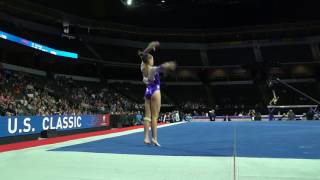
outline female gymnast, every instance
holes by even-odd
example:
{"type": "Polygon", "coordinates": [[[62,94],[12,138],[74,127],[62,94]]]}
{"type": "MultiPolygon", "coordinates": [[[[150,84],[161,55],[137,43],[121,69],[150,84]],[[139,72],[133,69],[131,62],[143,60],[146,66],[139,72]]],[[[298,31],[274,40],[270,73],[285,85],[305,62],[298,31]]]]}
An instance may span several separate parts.
{"type": "Polygon", "coordinates": [[[147,46],[147,48],[142,51],[138,51],[138,55],[141,57],[142,61],[141,66],[141,70],[143,77],[143,82],[147,85],[144,96],[145,102],[145,106],[144,129],[144,144],[152,144],[156,146],[160,146],[157,140],[157,123],[159,115],[161,104],[160,81],[160,77],[159,73],[165,71],[174,70],[176,67],[176,63],[172,61],[163,63],[159,66],[154,66],[154,61],[153,57],[149,52],[156,49],[155,48],[160,46],[160,42],[154,41],[147,46]],[[150,142],[149,133],[149,129],[151,123],[152,136],[151,143],[150,142]]]}

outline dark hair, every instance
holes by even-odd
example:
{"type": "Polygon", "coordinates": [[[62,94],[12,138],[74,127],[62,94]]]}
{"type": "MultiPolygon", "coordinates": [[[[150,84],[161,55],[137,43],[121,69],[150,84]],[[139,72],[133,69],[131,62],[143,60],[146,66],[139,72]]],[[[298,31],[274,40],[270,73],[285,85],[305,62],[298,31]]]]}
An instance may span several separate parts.
{"type": "Polygon", "coordinates": [[[143,63],[147,63],[148,58],[149,60],[150,54],[148,53],[146,53],[142,51],[138,50],[138,54],[143,62],[143,63]]]}

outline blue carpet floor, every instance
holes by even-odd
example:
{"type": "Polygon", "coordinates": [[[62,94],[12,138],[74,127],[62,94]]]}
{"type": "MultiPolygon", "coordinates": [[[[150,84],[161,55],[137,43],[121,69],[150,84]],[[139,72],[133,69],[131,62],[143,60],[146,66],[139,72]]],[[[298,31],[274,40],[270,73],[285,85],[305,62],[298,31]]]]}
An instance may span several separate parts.
{"type": "Polygon", "coordinates": [[[148,146],[143,144],[143,132],[137,133],[111,138],[55,149],[53,151],[72,151],[102,153],[130,154],[151,155],[186,156],[233,156],[234,154],[239,157],[256,157],[279,158],[292,158],[315,159],[320,159],[320,121],[296,121],[292,122],[222,122],[216,123],[212,122],[188,123],[181,124],[158,129],[158,136],[161,147],[148,146]]]}

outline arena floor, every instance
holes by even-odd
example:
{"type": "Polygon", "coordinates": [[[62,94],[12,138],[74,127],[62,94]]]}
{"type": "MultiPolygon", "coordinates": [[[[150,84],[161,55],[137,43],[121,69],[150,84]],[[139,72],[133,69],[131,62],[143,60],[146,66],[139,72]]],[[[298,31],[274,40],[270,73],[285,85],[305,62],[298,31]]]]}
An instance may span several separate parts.
{"type": "Polygon", "coordinates": [[[143,136],[142,128],[135,129],[122,132],[90,137],[47,145],[18,150],[9,151],[0,153],[0,180],[7,180],[127,180],[192,180],[196,179],[203,180],[278,180],[320,180],[320,121],[304,121],[278,122],[203,122],[179,123],[159,126],[159,141],[163,147],[156,147],[142,144],[143,136]]]}

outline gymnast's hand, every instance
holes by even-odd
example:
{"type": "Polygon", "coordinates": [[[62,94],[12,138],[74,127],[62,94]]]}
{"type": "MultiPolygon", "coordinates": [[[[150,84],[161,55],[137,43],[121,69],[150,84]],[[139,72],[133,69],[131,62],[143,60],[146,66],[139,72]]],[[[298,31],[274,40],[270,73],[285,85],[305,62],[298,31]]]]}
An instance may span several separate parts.
{"type": "Polygon", "coordinates": [[[166,62],[162,64],[163,69],[173,71],[176,69],[176,62],[172,61],[168,61],[170,62],[166,62]]]}
{"type": "Polygon", "coordinates": [[[150,42],[147,49],[151,49],[155,50],[155,48],[160,46],[160,43],[157,41],[153,41],[151,42],[150,42]]]}

